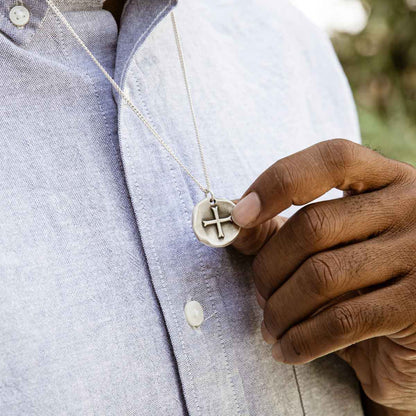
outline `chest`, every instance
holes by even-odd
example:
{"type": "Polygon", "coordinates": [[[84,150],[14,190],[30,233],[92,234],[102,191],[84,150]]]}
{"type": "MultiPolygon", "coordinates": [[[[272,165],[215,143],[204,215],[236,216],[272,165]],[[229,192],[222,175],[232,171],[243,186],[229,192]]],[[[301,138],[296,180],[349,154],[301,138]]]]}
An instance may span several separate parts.
{"type": "MultiPolygon", "coordinates": [[[[0,367],[1,378],[21,392],[10,397],[13,403],[59,410],[63,404],[75,414],[97,412],[148,414],[178,407],[185,395],[190,414],[233,414],[235,403],[253,414],[265,414],[272,408],[287,414],[300,414],[299,396],[291,368],[274,367],[257,331],[260,318],[251,281],[250,260],[232,251],[210,249],[197,243],[191,228],[192,207],[204,196],[126,105],[122,105],[106,80],[50,13],[28,48],[18,48],[2,37],[0,47],[8,57],[0,62],[1,115],[0,190],[0,271],[3,287],[0,297],[2,352],[6,366],[0,367]],[[183,316],[184,303],[194,298],[203,306],[206,319],[199,333],[190,328],[183,316]]],[[[176,11],[196,115],[211,182],[216,195],[237,199],[258,174],[274,161],[323,139],[337,136],[358,137],[353,105],[344,79],[326,39],[300,19],[292,9],[265,1],[209,1],[183,1],[176,11]]],[[[115,75],[136,105],[194,175],[202,182],[203,174],[170,19],[167,15],[156,26],[151,23],[164,14],[170,2],[161,3],[151,19],[141,19],[154,2],[132,2],[119,34],[111,14],[100,9],[67,13],[72,25],[109,72],[115,75]],[[123,55],[124,66],[115,63],[123,55]]],[[[346,370],[330,363],[304,369],[303,382],[314,384],[310,407],[317,399],[330,412],[331,398],[324,400],[333,380],[346,370]]],[[[351,376],[335,381],[342,394],[356,400],[351,376]]]]}

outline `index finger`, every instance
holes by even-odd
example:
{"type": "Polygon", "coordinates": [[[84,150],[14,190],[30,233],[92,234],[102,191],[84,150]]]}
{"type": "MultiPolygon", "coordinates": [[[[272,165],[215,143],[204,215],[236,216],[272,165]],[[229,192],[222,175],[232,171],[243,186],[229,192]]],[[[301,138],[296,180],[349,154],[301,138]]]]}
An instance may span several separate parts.
{"type": "Polygon", "coordinates": [[[232,215],[234,221],[243,228],[250,228],[262,223],[278,214],[292,205],[303,205],[312,201],[333,188],[359,193],[371,190],[379,189],[393,182],[399,175],[401,163],[384,157],[372,150],[344,139],[333,139],[316,144],[308,148],[278,161],[261,174],[245,193],[234,209],[232,215]]]}

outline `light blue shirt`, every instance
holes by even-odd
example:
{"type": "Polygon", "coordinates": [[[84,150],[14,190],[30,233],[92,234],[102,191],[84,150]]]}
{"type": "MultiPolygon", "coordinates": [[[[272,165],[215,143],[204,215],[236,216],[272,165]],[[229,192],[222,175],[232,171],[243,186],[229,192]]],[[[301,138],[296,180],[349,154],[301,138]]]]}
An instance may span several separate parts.
{"type": "MultiPolygon", "coordinates": [[[[125,104],[121,102],[107,81],[42,0],[24,0],[31,18],[23,28],[16,28],[8,17],[15,0],[0,1],[0,416],[31,415],[129,415],[254,416],[295,415],[356,416],[362,414],[357,382],[349,366],[333,355],[296,368],[274,362],[260,334],[261,313],[255,300],[249,259],[230,249],[211,249],[198,243],[191,229],[191,210],[203,195],[125,104]],[[185,318],[184,307],[191,299],[201,303],[205,318],[199,329],[193,329],[185,318]]],[[[215,195],[236,199],[270,163],[321,140],[340,136],[359,141],[359,130],[350,90],[327,38],[285,0],[181,0],[176,11],[197,117],[215,195]]],[[[62,0],[56,2],[79,35],[195,175],[203,179],[169,14],[175,4],[168,0],[128,0],[126,5],[119,34],[112,15],[102,9],[100,0],[62,0]]],[[[325,197],[340,196],[334,191],[325,197]]]]}

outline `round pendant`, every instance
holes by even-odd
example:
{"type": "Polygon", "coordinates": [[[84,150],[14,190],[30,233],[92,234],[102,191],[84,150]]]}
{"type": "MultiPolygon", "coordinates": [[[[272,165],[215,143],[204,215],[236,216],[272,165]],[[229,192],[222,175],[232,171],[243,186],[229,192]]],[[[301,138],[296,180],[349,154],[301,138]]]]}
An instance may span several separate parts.
{"type": "Polygon", "coordinates": [[[231,215],[232,210],[235,205],[232,201],[224,199],[216,199],[215,202],[211,202],[210,198],[206,198],[197,204],[194,208],[192,222],[194,232],[199,241],[208,246],[218,248],[225,247],[233,243],[240,231],[240,227],[233,222],[231,215]]]}

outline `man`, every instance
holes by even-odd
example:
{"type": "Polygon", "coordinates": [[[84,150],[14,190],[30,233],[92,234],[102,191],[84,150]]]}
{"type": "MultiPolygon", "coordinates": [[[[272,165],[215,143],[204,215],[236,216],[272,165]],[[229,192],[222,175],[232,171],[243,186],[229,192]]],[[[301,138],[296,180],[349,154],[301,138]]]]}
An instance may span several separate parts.
{"type": "MultiPolygon", "coordinates": [[[[359,132],[350,91],[328,40],[285,0],[247,2],[182,0],[176,9],[194,105],[209,174],[217,196],[241,197],[249,183],[259,176],[233,211],[234,222],[243,227],[233,249],[212,249],[199,244],[191,229],[191,213],[202,194],[113,88],[44,0],[27,0],[24,4],[0,3],[1,136],[0,262],[1,272],[0,415],[358,415],[363,414],[357,377],[361,383],[366,410],[369,415],[411,415],[415,413],[415,281],[413,277],[415,233],[415,171],[410,167],[384,158],[354,143],[336,140],[308,147],[325,138],[342,137],[359,141],[359,132]],[[332,188],[347,190],[348,197],[304,208],[287,221],[275,216],[290,206],[308,203],[332,188]],[[254,278],[264,315],[263,335],[273,346],[274,361],[258,330],[263,316],[255,301],[251,255],[255,255],[254,278]]],[[[170,14],[176,5],[169,0],[130,0],[124,6],[114,1],[103,9],[100,0],[63,0],[55,2],[74,30],[193,174],[203,177],[170,14]]],[[[286,218],[296,211],[292,206],[281,215],[286,218]]],[[[335,189],[324,198],[342,196],[335,189]]]]}

